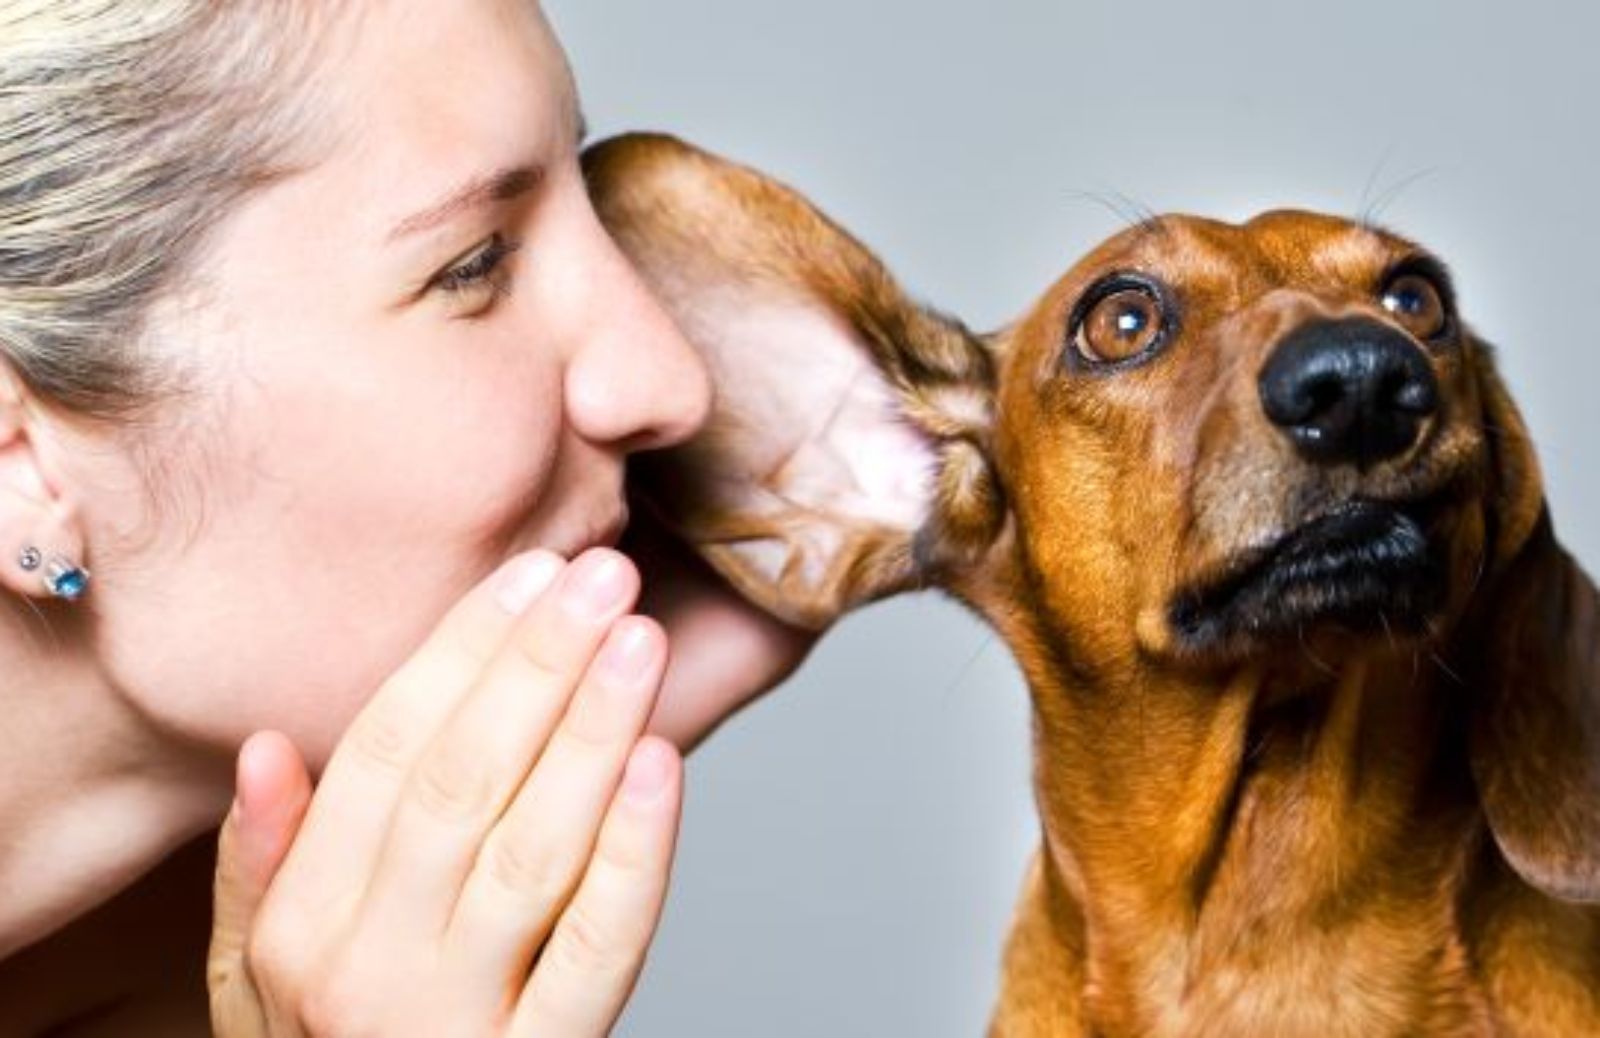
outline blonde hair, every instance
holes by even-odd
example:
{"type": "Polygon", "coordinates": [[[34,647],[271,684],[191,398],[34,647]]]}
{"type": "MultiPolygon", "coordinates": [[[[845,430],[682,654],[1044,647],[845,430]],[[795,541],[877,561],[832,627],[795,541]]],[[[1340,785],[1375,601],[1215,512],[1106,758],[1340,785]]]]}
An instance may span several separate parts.
{"type": "Polygon", "coordinates": [[[304,120],[294,87],[312,45],[289,0],[0,0],[0,357],[40,399],[87,416],[110,418],[136,413],[185,380],[180,366],[155,356],[142,336],[150,308],[193,265],[210,229],[243,195],[285,172],[304,120]]]}

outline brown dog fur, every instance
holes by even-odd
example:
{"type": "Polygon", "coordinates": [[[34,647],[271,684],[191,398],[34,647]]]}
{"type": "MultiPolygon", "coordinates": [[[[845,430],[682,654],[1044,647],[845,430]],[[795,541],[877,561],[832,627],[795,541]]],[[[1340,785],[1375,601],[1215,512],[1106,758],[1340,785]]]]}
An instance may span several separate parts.
{"type": "Polygon", "coordinates": [[[1387,275],[1423,251],[1377,229],[1304,213],[1270,213],[1241,226],[1170,216],[1127,231],[1086,256],[1014,325],[985,337],[910,301],[871,254],[786,187],[665,137],[633,136],[591,149],[586,165],[600,214],[709,359],[721,398],[703,437],[648,467],[652,501],[740,589],[790,621],[820,628],[854,605],[909,587],[940,586],[980,612],[1011,644],[1031,688],[1043,845],[1028,875],[1008,947],[992,1035],[1600,1035],[1600,701],[1600,598],[1554,539],[1529,439],[1483,345],[1462,327],[1424,347],[1443,401],[1411,450],[1374,467],[1310,465],[1263,415],[1257,379],[1277,343],[1310,320],[1359,316],[1395,323],[1378,300],[1387,275]],[[1439,594],[1419,622],[1316,614],[1289,632],[1240,629],[1199,643],[1178,623],[1176,606],[1263,555],[1282,536],[1355,499],[1429,504],[1426,532],[1442,564],[1439,594]],[[1143,363],[1086,368],[1070,341],[1081,298],[1104,274],[1131,271],[1160,280],[1178,301],[1169,343],[1143,363]]]}

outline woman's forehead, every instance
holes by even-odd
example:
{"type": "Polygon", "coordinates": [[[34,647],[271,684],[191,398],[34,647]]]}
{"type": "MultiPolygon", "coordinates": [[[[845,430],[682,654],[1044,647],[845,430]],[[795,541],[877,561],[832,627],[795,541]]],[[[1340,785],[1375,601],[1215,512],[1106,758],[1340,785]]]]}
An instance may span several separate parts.
{"type": "Polygon", "coordinates": [[[445,5],[426,0],[371,0],[352,17],[341,18],[311,85],[319,116],[329,121],[321,171],[375,224],[370,230],[384,237],[478,186],[540,170],[547,160],[569,149],[582,131],[575,90],[565,57],[537,6],[522,0],[455,0],[445,5]]]}

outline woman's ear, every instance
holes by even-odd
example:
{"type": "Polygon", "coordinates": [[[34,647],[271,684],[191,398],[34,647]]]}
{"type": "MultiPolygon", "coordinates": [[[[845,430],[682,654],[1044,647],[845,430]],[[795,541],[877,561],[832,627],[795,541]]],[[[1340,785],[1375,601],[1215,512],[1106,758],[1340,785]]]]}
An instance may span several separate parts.
{"type": "Polygon", "coordinates": [[[50,558],[59,557],[77,562],[83,558],[83,536],[71,510],[49,479],[50,464],[42,449],[41,412],[31,404],[28,390],[4,359],[0,357],[0,587],[26,598],[47,597],[50,591],[45,577],[50,558]]]}
{"type": "Polygon", "coordinates": [[[1505,858],[1527,882],[1554,896],[1573,901],[1600,902],[1600,598],[1592,581],[1556,540],[1543,495],[1532,444],[1519,414],[1485,353],[1476,359],[1495,484],[1489,511],[1491,521],[1490,574],[1479,596],[1483,604],[1471,629],[1481,657],[1474,661],[1475,710],[1470,745],[1471,765],[1489,827],[1505,858]]]}
{"type": "Polygon", "coordinates": [[[996,537],[1005,510],[989,458],[995,372],[986,347],[957,321],[912,302],[873,255],[796,193],[769,178],[662,135],[629,135],[592,147],[583,159],[599,216],[705,358],[718,399],[707,427],[691,444],[640,460],[638,478],[651,505],[745,595],[790,623],[819,630],[852,606],[896,591],[939,581],[949,568],[970,562],[996,537]]]}

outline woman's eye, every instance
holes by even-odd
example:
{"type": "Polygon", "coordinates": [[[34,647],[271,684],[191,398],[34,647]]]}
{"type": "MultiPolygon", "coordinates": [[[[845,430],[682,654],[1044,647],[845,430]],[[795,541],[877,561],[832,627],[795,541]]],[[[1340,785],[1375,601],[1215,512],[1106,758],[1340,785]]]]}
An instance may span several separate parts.
{"type": "Polygon", "coordinates": [[[518,250],[519,245],[500,234],[496,234],[473,251],[436,275],[428,285],[428,289],[441,291],[470,312],[480,312],[509,289],[504,270],[504,261],[518,250]]]}

